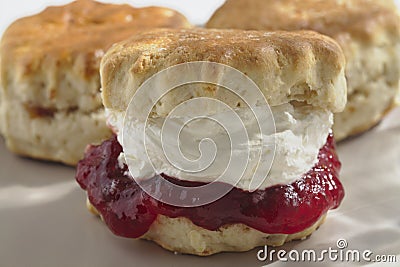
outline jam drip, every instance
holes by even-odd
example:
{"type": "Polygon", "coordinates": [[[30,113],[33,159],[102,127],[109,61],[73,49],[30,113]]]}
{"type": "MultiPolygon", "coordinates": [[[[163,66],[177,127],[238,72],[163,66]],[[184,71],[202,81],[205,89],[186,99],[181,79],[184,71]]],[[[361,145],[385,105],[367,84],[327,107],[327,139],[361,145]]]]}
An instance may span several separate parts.
{"type": "MultiPolygon", "coordinates": [[[[334,137],[330,134],[325,145],[321,149],[318,156],[318,163],[309,171],[292,184],[274,186],[266,189],[249,192],[234,188],[226,195],[215,202],[202,206],[193,208],[177,207],[165,204],[154,199],[145,193],[141,187],[130,177],[127,166],[121,167],[118,162],[118,157],[122,149],[115,136],[99,146],[90,146],[87,150],[84,159],[79,162],[77,169],[76,179],[82,188],[87,191],[90,202],[99,212],[108,226],[116,235],[133,238],[137,238],[146,233],[158,214],[174,218],[179,217],[185,217],[191,220],[194,224],[209,230],[216,230],[222,226],[237,223],[241,223],[265,233],[276,233],[291,234],[302,231],[312,225],[325,213],[330,209],[337,208],[344,196],[344,190],[338,178],[338,174],[341,166],[335,151],[334,137]]],[[[199,186],[203,183],[181,181],[175,178],[162,175],[162,177],[176,184],[186,186],[199,186]]],[[[152,187],[159,185],[163,191],[163,179],[158,176],[149,180],[146,184],[152,187]]]]}

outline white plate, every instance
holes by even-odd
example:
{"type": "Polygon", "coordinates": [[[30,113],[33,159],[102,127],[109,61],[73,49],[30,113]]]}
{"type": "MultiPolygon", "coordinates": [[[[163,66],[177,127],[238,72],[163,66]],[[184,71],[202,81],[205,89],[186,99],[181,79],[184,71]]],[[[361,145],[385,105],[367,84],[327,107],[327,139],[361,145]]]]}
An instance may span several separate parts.
{"type": "MultiPolygon", "coordinates": [[[[182,266],[261,266],[268,263],[257,260],[257,249],[246,253],[225,253],[205,258],[185,255],[175,255],[148,241],[137,241],[116,237],[105,227],[99,219],[87,212],[85,205],[85,194],[74,181],[74,169],[63,165],[39,162],[14,156],[7,151],[1,141],[0,152],[0,266],[182,266]]],[[[400,254],[400,121],[400,109],[390,115],[380,126],[362,136],[342,143],[339,147],[340,158],[343,162],[342,180],[346,190],[346,196],[341,207],[330,213],[325,224],[307,240],[300,242],[293,242],[284,246],[285,250],[320,249],[336,248],[336,241],[340,238],[346,239],[351,249],[370,249],[376,254],[400,254]]],[[[277,260],[272,266],[283,264],[277,260]]],[[[330,266],[332,262],[326,261],[326,266],[330,266]]],[[[397,259],[400,266],[400,256],[397,259]]]]}

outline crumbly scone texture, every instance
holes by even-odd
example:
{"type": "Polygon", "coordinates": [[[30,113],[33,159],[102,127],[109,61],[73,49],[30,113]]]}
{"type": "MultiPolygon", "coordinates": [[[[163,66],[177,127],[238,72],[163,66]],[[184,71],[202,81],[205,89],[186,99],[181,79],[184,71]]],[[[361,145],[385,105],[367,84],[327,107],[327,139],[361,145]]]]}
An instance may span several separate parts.
{"type": "MultiPolygon", "coordinates": [[[[247,226],[243,224],[233,224],[224,226],[216,231],[211,231],[198,226],[194,224],[188,219],[183,217],[171,218],[160,214],[153,223],[147,233],[141,237],[141,239],[152,240],[164,248],[170,251],[201,256],[206,256],[221,252],[241,252],[248,251],[256,247],[265,245],[272,246],[280,246],[289,241],[304,239],[313,233],[325,220],[327,214],[323,214],[318,221],[308,228],[300,232],[292,234],[266,234],[247,226]]],[[[95,216],[99,214],[87,199],[87,207],[95,216]]]]}
{"type": "Polygon", "coordinates": [[[96,143],[110,136],[111,132],[107,128],[101,109],[99,64],[105,52],[115,43],[125,39],[142,30],[159,27],[191,27],[185,17],[173,10],[159,7],[135,8],[128,5],[103,4],[90,0],[78,0],[64,6],[48,7],[41,13],[15,21],[5,32],[2,38],[0,51],[1,63],[0,125],[9,149],[17,153],[31,157],[59,161],[74,165],[82,157],[85,146],[89,143],[96,143]],[[58,130],[69,128],[65,131],[58,130]]]}
{"type": "Polygon", "coordinates": [[[13,132],[12,137],[5,135],[6,142],[10,150],[19,155],[50,161],[58,161],[70,165],[75,165],[84,155],[85,147],[89,144],[99,144],[104,140],[110,138],[111,134],[110,129],[106,127],[104,110],[101,108],[97,110],[86,113],[78,111],[72,112],[68,112],[60,111],[53,114],[51,118],[45,117],[40,117],[32,118],[30,114],[24,110],[27,108],[16,101],[12,101],[12,114],[8,114],[8,119],[12,120],[12,126],[13,132]]]}
{"type": "MultiPolygon", "coordinates": [[[[143,82],[156,73],[176,64],[197,61],[205,61],[225,64],[242,72],[254,81],[264,95],[269,104],[273,106],[295,101],[306,103],[315,107],[327,109],[335,112],[340,111],[344,108],[346,100],[346,82],[344,76],[344,68],[345,62],[343,54],[338,44],[330,38],[311,31],[289,32],[273,32],[230,30],[214,30],[198,29],[160,29],[138,34],[128,40],[115,45],[105,55],[101,64],[102,89],[103,103],[106,108],[113,110],[125,110],[131,98],[143,82]]],[[[185,86],[185,92],[179,90],[170,92],[158,106],[156,112],[156,116],[165,116],[168,112],[162,107],[173,107],[185,100],[198,96],[202,96],[222,99],[224,103],[233,107],[241,106],[228,95],[230,90],[222,90],[217,86],[206,84],[192,84],[185,86]]],[[[189,72],[184,75],[191,75],[195,79],[202,80],[203,74],[209,72],[209,68],[205,66],[203,72],[189,72]]],[[[215,82],[217,83],[224,78],[224,73],[215,68],[215,82]]]]}
{"type": "Polygon", "coordinates": [[[348,90],[348,102],[344,111],[336,116],[333,128],[337,141],[362,132],[378,123],[382,118],[395,105],[395,98],[399,91],[400,65],[400,22],[399,13],[393,0],[378,1],[374,0],[228,0],[221,8],[217,10],[207,24],[207,28],[224,28],[262,30],[313,30],[331,37],[337,41],[342,48],[346,58],[346,74],[348,90]]]}

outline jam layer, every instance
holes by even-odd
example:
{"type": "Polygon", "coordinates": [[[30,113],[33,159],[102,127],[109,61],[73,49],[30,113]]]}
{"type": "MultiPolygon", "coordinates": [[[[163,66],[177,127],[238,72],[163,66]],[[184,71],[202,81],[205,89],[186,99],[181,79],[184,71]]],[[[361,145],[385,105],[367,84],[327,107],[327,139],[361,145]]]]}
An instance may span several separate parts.
{"type": "MultiPolygon", "coordinates": [[[[185,217],[191,220],[194,224],[209,230],[216,230],[222,226],[237,223],[241,223],[265,233],[274,234],[278,233],[291,234],[301,231],[311,226],[324,214],[330,209],[338,207],[344,196],[344,190],[338,178],[338,174],[341,166],[335,151],[335,144],[333,136],[329,135],[326,144],[320,150],[317,164],[309,171],[292,184],[275,186],[262,190],[250,192],[235,188],[223,197],[216,201],[200,207],[176,207],[158,201],[146,194],[130,175],[127,166],[121,167],[118,162],[118,157],[122,149],[115,136],[99,146],[92,146],[87,149],[84,159],[80,161],[77,168],[76,179],[82,188],[86,190],[90,201],[102,216],[105,222],[115,235],[133,238],[137,238],[146,233],[158,214],[174,218],[179,217],[185,217]]],[[[169,189],[165,184],[165,179],[173,183],[184,186],[198,186],[204,184],[182,181],[162,174],[163,178],[157,177],[150,179],[143,185],[152,189],[157,188],[167,194],[169,189]]],[[[214,183],[217,188],[222,184],[214,183]]]]}

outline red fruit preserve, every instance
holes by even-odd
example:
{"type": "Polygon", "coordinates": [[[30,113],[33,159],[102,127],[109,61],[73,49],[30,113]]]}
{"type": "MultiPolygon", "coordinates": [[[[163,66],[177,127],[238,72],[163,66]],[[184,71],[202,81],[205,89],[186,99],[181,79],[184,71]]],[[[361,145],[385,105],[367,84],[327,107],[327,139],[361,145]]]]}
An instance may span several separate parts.
{"type": "MultiPolygon", "coordinates": [[[[90,201],[102,216],[106,224],[116,235],[133,238],[137,238],[146,233],[158,214],[174,218],[179,217],[185,217],[191,220],[194,224],[209,230],[216,230],[222,226],[237,223],[241,223],[265,233],[276,234],[276,233],[289,234],[299,232],[311,226],[325,213],[330,209],[338,207],[344,196],[344,190],[338,178],[339,171],[341,166],[335,151],[334,137],[330,134],[325,145],[321,148],[318,156],[319,162],[309,171],[292,184],[274,186],[266,189],[250,192],[235,188],[223,197],[216,201],[200,207],[179,207],[168,205],[158,201],[146,194],[143,190],[129,175],[127,166],[119,167],[118,158],[123,149],[115,136],[101,145],[88,147],[84,159],[80,161],[77,168],[76,179],[82,188],[86,190],[90,201]]],[[[148,180],[144,186],[168,191],[163,179],[158,176],[148,180]]],[[[175,178],[162,175],[164,179],[176,184],[186,186],[198,186],[204,184],[181,181],[175,178]]]]}

